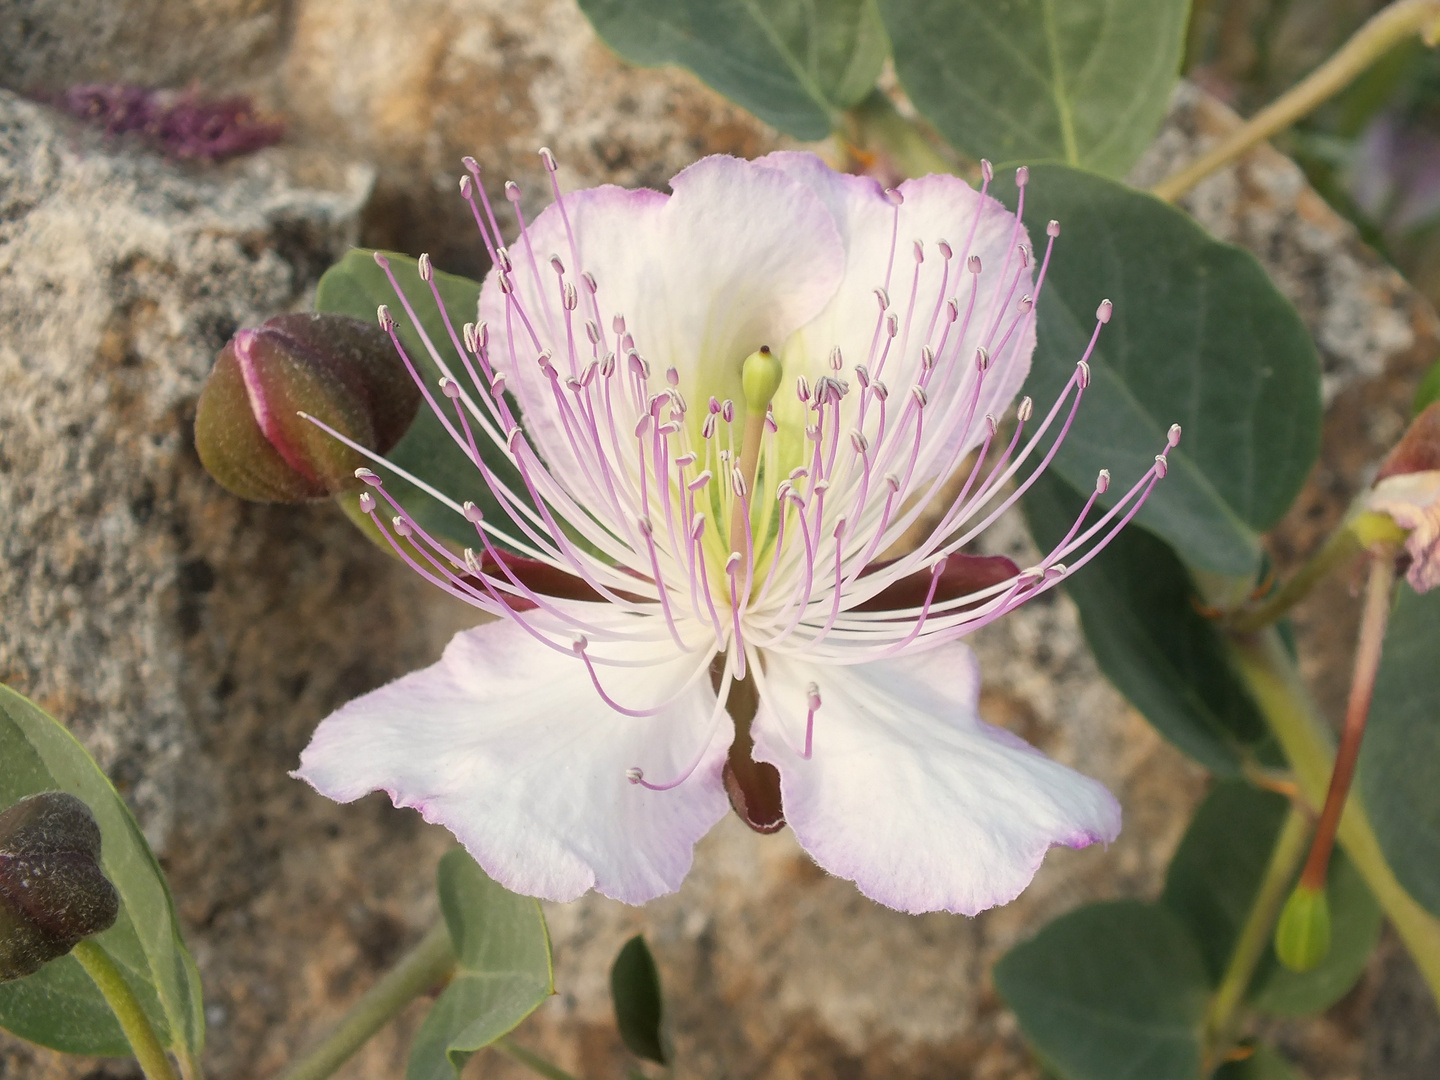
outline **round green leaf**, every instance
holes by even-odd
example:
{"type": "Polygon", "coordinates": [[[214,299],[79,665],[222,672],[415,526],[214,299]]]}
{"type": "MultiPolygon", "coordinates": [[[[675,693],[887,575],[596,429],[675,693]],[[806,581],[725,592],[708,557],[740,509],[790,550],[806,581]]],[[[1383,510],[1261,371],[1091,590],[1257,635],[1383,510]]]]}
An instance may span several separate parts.
{"type": "MultiPolygon", "coordinates": [[[[92,939],[120,968],[163,1042],[182,1057],[197,1058],[203,1043],[204,1025],[198,972],[181,939],[174,903],[160,867],[124,802],[86,751],[61,725],[21,695],[0,684],[0,806],[8,806],[27,795],[49,790],[66,791],[85,802],[102,831],[101,866],[121,898],[117,923],[92,939]]],[[[65,1052],[114,1056],[130,1054],[129,1046],[103,997],[73,956],[65,956],[26,978],[0,985],[0,1026],[26,1039],[65,1052]]]]}
{"type": "Polygon", "coordinates": [[[1029,1042],[1058,1075],[1069,1080],[1196,1080],[1201,1060],[1200,1030],[1209,992],[1203,958],[1183,923],[1164,906],[1126,900],[1086,906],[1048,924],[1035,938],[1010,950],[994,967],[995,986],[1016,1015],[1029,1042]]]}
{"type": "Polygon", "coordinates": [[[1440,665],[1435,662],[1440,645],[1440,589],[1421,595],[1402,582],[1386,635],[1358,769],[1359,787],[1373,827],[1392,869],[1406,890],[1433,914],[1440,915],[1440,786],[1435,783],[1435,766],[1440,760],[1440,665]]]}
{"type": "Polygon", "coordinates": [[[1178,77],[1189,6],[1187,0],[880,0],[881,14],[892,41],[896,71],[915,106],[958,149],[971,157],[1000,161],[1059,161],[1119,178],[1138,160],[1159,127],[1178,77]]]}
{"type": "Polygon", "coordinates": [[[837,112],[855,104],[874,87],[889,47],[873,0],[580,0],[580,6],[603,39],[626,59],[646,67],[674,63],[691,70],[707,84],[783,132],[805,140],[820,140],[831,134],[837,112]]]}
{"type": "MultiPolygon", "coordinates": [[[[317,289],[315,310],[374,320],[379,305],[388,305],[407,354],[426,382],[433,400],[443,408],[452,407],[437,385],[442,374],[370,250],[353,249],[323,275],[317,289]]],[[[473,501],[493,520],[508,520],[468,453],[451,437],[428,403],[423,402],[409,431],[385,457],[457,502],[473,501]]],[[[467,381],[466,370],[428,286],[419,276],[417,259],[386,252],[391,269],[433,346],[462,385],[467,381]]],[[[472,547],[476,541],[475,526],[457,512],[382,467],[375,469],[384,477],[385,487],[428,532],[472,547]]],[[[468,279],[436,270],[433,278],[457,336],[466,322],[474,322],[480,284],[468,279]]],[[[524,486],[505,452],[477,430],[477,444],[488,467],[510,489],[524,496],[524,486]]],[[[446,414],[452,425],[457,424],[453,414],[446,414]]]]}
{"type": "Polygon", "coordinates": [[[662,1032],[663,999],[658,971],[652,955],[642,935],[635,935],[622,947],[612,967],[610,979],[612,996],[618,1030],[627,1047],[638,1056],[664,1065],[668,1060],[662,1032]]]}
{"type": "MultiPolygon", "coordinates": [[[[1026,392],[1045,410],[1070,379],[1094,329],[1096,307],[1108,297],[1115,309],[1090,360],[1093,379],[1054,466],[1075,488],[1088,493],[1102,467],[1114,473],[1108,499],[1119,497],[1153,462],[1172,423],[1183,426],[1182,443],[1169,455],[1169,471],[1135,520],[1167,540],[1190,567],[1244,577],[1260,564],[1258,534],[1274,525],[1288,509],[1318,456],[1321,411],[1318,355],[1300,318],[1250,253],[1212,239],[1185,213],[1118,183],[1062,166],[1032,168],[1024,208],[1031,235],[1043,237],[1043,222],[1056,218],[1062,227],[1039,301],[1038,343],[1026,392]]],[[[1008,206],[1017,202],[1012,178],[994,186],[1008,206]]]]}
{"type": "Polygon", "coordinates": [[[541,909],[534,899],[512,894],[489,878],[464,850],[456,848],[443,857],[437,870],[440,906],[456,952],[458,970],[425,1019],[413,1043],[407,1066],[406,1080],[456,1080],[469,1056],[512,1030],[554,992],[549,936],[541,909]]]}
{"type": "MultiPolygon", "coordinates": [[[[1264,722],[1231,664],[1216,625],[1196,610],[1189,572],[1163,541],[1131,525],[1089,564],[1067,577],[1063,586],[1079,608],[1084,634],[1101,670],[1162,735],[1216,774],[1234,774],[1248,749],[1256,748],[1267,738],[1264,722]]],[[[1022,504],[1033,536],[1043,550],[1059,543],[1082,508],[1085,500],[1061,479],[1047,472],[1028,491],[1022,504]]]]}

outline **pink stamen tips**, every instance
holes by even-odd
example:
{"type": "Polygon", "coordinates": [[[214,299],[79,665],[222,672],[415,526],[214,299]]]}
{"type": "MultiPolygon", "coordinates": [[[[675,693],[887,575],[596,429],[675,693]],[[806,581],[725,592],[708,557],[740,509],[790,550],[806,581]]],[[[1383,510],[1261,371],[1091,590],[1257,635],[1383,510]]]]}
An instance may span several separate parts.
{"type": "Polygon", "coordinates": [[[767,406],[766,414],[764,420],[766,428],[772,434],[778,432],[778,423],[776,419],[772,408],[767,406]]]}
{"type": "Polygon", "coordinates": [[[937,245],[943,260],[948,262],[953,256],[953,251],[947,240],[941,239],[937,245]]]}
{"type": "Polygon", "coordinates": [[[1025,187],[1028,182],[1029,176],[1029,171],[1028,166],[1020,166],[1016,171],[1016,186],[1020,188],[1025,187]]]}
{"type": "Polygon", "coordinates": [[[921,367],[923,371],[929,372],[934,368],[935,360],[934,351],[928,346],[922,346],[921,353],[921,367]]]}
{"type": "Polygon", "coordinates": [[[422,253],[417,260],[418,264],[418,272],[421,279],[428,283],[433,279],[433,268],[431,259],[428,253],[422,253]]]}
{"type": "Polygon", "coordinates": [[[1032,397],[1026,396],[1022,400],[1017,408],[1016,416],[1018,421],[1022,423],[1028,422],[1031,418],[1033,414],[1034,405],[1032,397]]]}
{"type": "Polygon", "coordinates": [[[355,477],[370,486],[375,487],[381,486],[382,482],[380,477],[370,469],[362,467],[356,469],[354,472],[355,477]]]}
{"type": "Polygon", "coordinates": [[[480,507],[472,501],[468,501],[463,504],[462,509],[463,516],[473,524],[479,525],[484,519],[484,514],[480,507]]]}
{"type": "Polygon", "coordinates": [[[1155,457],[1154,471],[1157,479],[1164,479],[1168,471],[1168,459],[1163,453],[1155,457]]]}
{"type": "Polygon", "coordinates": [[[382,304],[377,307],[377,320],[380,327],[384,332],[388,333],[394,328],[395,323],[387,305],[382,304]]]}
{"type": "Polygon", "coordinates": [[[797,377],[796,384],[796,392],[798,400],[802,403],[808,403],[811,398],[811,390],[807,379],[802,375],[797,377]]]}
{"type": "Polygon", "coordinates": [[[374,251],[372,256],[377,265],[383,269],[389,269],[389,262],[387,257],[380,251],[374,251]]]}
{"type": "Polygon", "coordinates": [[[882,314],[890,308],[890,302],[887,290],[878,286],[873,291],[879,305],[879,309],[882,314]]]}
{"type": "Polygon", "coordinates": [[[919,384],[911,385],[910,392],[911,396],[918,408],[924,408],[928,403],[928,396],[923,388],[919,384]]]}
{"type": "Polygon", "coordinates": [[[804,748],[800,756],[805,760],[810,760],[813,750],[813,738],[814,718],[821,705],[821,696],[817,684],[812,682],[807,685],[806,691],[807,699],[807,710],[806,731],[804,748]]]}
{"type": "Polygon", "coordinates": [[[572,282],[565,282],[562,292],[562,307],[568,311],[575,311],[578,306],[578,293],[572,282]]]}
{"type": "Polygon", "coordinates": [[[521,190],[515,182],[506,180],[504,187],[505,198],[513,204],[517,204],[521,201],[522,195],[521,190]]]}
{"type": "Polygon", "coordinates": [[[638,767],[632,767],[626,770],[626,776],[629,782],[633,785],[639,785],[644,783],[644,773],[642,769],[638,767]]]}
{"type": "Polygon", "coordinates": [[[982,346],[977,347],[974,359],[977,372],[983,372],[987,371],[990,363],[990,356],[988,350],[982,346]]]}
{"type": "Polygon", "coordinates": [[[951,298],[946,301],[947,320],[952,324],[958,320],[960,311],[958,300],[951,298]]]}
{"type": "Polygon", "coordinates": [[[498,396],[503,395],[505,388],[505,381],[506,377],[503,371],[494,371],[490,384],[493,395],[498,396]]]}
{"type": "Polygon", "coordinates": [[[993,164],[987,159],[982,159],[980,163],[981,173],[983,181],[987,184],[993,180],[993,164]]]}
{"type": "Polygon", "coordinates": [[[538,151],[546,170],[553,174],[558,170],[558,164],[555,157],[549,148],[543,147],[538,151]]]}
{"type": "Polygon", "coordinates": [[[829,366],[832,371],[839,372],[843,367],[843,355],[839,346],[834,346],[829,355],[829,366]]]}
{"type": "Polygon", "coordinates": [[[888,386],[885,382],[878,380],[874,380],[869,389],[876,399],[883,402],[888,398],[888,386]]]}
{"type": "Polygon", "coordinates": [[[717,423],[717,414],[711,413],[707,415],[702,423],[701,432],[702,438],[708,441],[714,437],[717,423]]]}
{"type": "Polygon", "coordinates": [[[982,271],[982,263],[981,258],[977,255],[970,255],[967,259],[967,270],[973,275],[978,277],[982,271]]]}
{"type": "Polygon", "coordinates": [[[376,506],[376,501],[373,495],[368,492],[362,492],[359,499],[359,505],[362,513],[369,514],[374,513],[376,506]]]}
{"type": "Polygon", "coordinates": [[[744,498],[747,493],[747,488],[745,480],[740,469],[737,467],[732,469],[732,489],[735,495],[740,498],[744,498]]]}
{"type": "Polygon", "coordinates": [[[392,526],[396,534],[408,538],[413,535],[413,531],[409,524],[403,517],[397,515],[392,518],[392,526]]]}
{"type": "Polygon", "coordinates": [[[595,277],[588,270],[581,273],[581,279],[592,296],[598,292],[598,286],[595,277]]]}
{"type": "Polygon", "coordinates": [[[913,249],[914,259],[917,265],[924,262],[923,242],[917,239],[913,243],[913,249]]]}
{"type": "Polygon", "coordinates": [[[998,420],[993,414],[987,413],[984,418],[984,422],[989,436],[993,438],[998,433],[998,420]]]}
{"type": "Polygon", "coordinates": [[[885,197],[893,206],[898,207],[903,204],[904,200],[903,194],[895,188],[887,188],[884,192],[885,197]]]}
{"type": "Polygon", "coordinates": [[[666,381],[670,387],[677,387],[679,383],[679,373],[677,368],[672,365],[667,368],[665,374],[666,381]]]}
{"type": "Polygon", "coordinates": [[[1182,430],[1180,424],[1172,424],[1167,433],[1167,443],[1170,448],[1177,447],[1181,439],[1182,430]]]}
{"type": "Polygon", "coordinates": [[[459,182],[459,188],[462,198],[468,201],[472,199],[474,187],[472,178],[469,175],[460,177],[459,182]]]}
{"type": "Polygon", "coordinates": [[[871,383],[871,377],[869,369],[866,365],[856,365],[854,370],[856,378],[862,388],[868,388],[871,383]]]}
{"type": "Polygon", "coordinates": [[[477,577],[483,576],[483,568],[479,557],[473,548],[466,547],[463,552],[463,560],[468,570],[477,577]]]}
{"type": "Polygon", "coordinates": [[[1032,253],[1029,245],[1025,244],[1018,245],[1018,250],[1020,261],[1022,267],[1028,267],[1032,253]]]}
{"type": "Polygon", "coordinates": [[[513,272],[513,263],[509,254],[508,247],[501,246],[496,249],[496,262],[500,269],[507,274],[513,272]]]}
{"type": "Polygon", "coordinates": [[[849,437],[853,448],[857,455],[864,455],[869,449],[869,441],[860,430],[852,430],[849,437]]]}
{"type": "Polygon", "coordinates": [[[474,323],[466,322],[462,328],[462,341],[467,352],[473,354],[477,354],[479,350],[479,341],[477,331],[474,323]]]}
{"type": "Polygon", "coordinates": [[[721,404],[721,417],[727,423],[733,423],[735,414],[735,408],[733,400],[728,398],[721,404]]]}
{"type": "Polygon", "coordinates": [[[892,339],[898,335],[899,327],[898,316],[893,312],[889,312],[886,317],[885,323],[887,335],[892,339]]]}
{"type": "Polygon", "coordinates": [[[1034,301],[1033,297],[1027,294],[1020,299],[1018,306],[1020,313],[1027,313],[1034,308],[1034,301]]]}
{"type": "Polygon", "coordinates": [[[592,345],[599,346],[601,339],[601,332],[597,323],[591,319],[587,319],[585,325],[585,330],[587,338],[592,345]]]}
{"type": "Polygon", "coordinates": [[[709,414],[713,415],[719,413],[721,408],[720,402],[718,398],[711,396],[707,406],[709,414]]]}
{"type": "Polygon", "coordinates": [[[1056,220],[1052,219],[1047,223],[1046,230],[1047,237],[1056,238],[1060,235],[1060,223],[1056,220]]]}
{"type": "Polygon", "coordinates": [[[713,474],[711,470],[705,469],[692,480],[688,482],[687,487],[690,492],[695,493],[705,487],[712,478],[713,474]]]}
{"type": "Polygon", "coordinates": [[[614,351],[608,351],[600,362],[600,374],[607,379],[613,375],[616,364],[616,357],[614,351]]]}
{"type": "Polygon", "coordinates": [[[1091,370],[1087,361],[1082,360],[1077,363],[1077,380],[1079,389],[1083,390],[1087,389],[1091,381],[1091,370]]]}
{"type": "Polygon", "coordinates": [[[446,397],[452,400],[458,399],[461,395],[461,387],[453,380],[447,377],[442,376],[438,384],[441,391],[446,397]]]}
{"type": "Polygon", "coordinates": [[[1111,318],[1113,311],[1113,303],[1108,299],[1103,299],[1097,308],[1096,313],[1096,319],[1102,324],[1108,324],[1111,318]]]}
{"type": "Polygon", "coordinates": [[[626,322],[623,315],[618,314],[612,317],[612,331],[618,335],[623,335],[626,331],[626,322]]]}
{"type": "Polygon", "coordinates": [[[577,634],[572,644],[572,649],[578,657],[588,648],[588,638],[583,634],[577,634]]]}
{"type": "Polygon", "coordinates": [[[1095,485],[1095,490],[1096,494],[1104,494],[1109,488],[1111,481],[1111,475],[1108,469],[1103,469],[1099,471],[1095,485]]]}

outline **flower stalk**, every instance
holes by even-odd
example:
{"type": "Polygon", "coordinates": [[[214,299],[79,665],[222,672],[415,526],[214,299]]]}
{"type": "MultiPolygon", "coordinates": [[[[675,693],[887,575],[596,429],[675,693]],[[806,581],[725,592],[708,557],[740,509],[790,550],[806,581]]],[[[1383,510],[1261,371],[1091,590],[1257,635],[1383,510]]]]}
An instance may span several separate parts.
{"type": "Polygon", "coordinates": [[[1152,194],[1171,203],[1205,177],[1291,125],[1348,86],[1370,66],[1401,42],[1418,33],[1432,47],[1440,36],[1440,0],[1396,0],[1363,25],[1346,44],[1299,83],[1256,114],[1199,159],[1153,186],[1152,194]]]}
{"type": "Polygon", "coordinates": [[[390,971],[355,1003],[334,1030],[274,1079],[279,1080],[324,1080],[338,1070],[364,1043],[402,1011],[411,1001],[448,980],[455,970],[456,960],[448,929],[440,922],[390,971]]]}
{"type": "MultiPolygon", "coordinates": [[[[1232,640],[1230,646],[1236,665],[1291,764],[1304,799],[1309,806],[1322,806],[1334,767],[1333,738],[1327,725],[1318,715],[1278,633],[1272,628],[1232,640]]],[[[1440,1001],[1440,922],[1411,897],[1390,869],[1360,800],[1348,800],[1339,817],[1337,839],[1406,945],[1435,999],[1440,1001]]]]}
{"type": "Polygon", "coordinates": [[[101,947],[92,940],[86,939],[74,945],[73,954],[98,987],[120,1024],[146,1080],[179,1080],[165,1049],[124,975],[101,947]]]}

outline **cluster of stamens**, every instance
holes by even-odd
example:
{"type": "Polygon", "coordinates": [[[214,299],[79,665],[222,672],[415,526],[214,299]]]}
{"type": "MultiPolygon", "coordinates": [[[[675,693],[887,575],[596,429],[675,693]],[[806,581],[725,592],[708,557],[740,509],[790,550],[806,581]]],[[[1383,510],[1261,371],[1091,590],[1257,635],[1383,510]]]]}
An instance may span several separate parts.
{"type": "MultiPolygon", "coordinates": [[[[504,306],[504,325],[452,325],[426,255],[418,265],[448,333],[450,350],[433,343],[382,254],[376,255],[411,326],[441,374],[438,398],[407,352],[386,306],[378,316],[433,412],[472,462],[503,517],[455,500],[313,419],[315,423],[464,516],[475,527],[476,545],[457,553],[422,528],[373,471],[362,469],[362,508],[400,557],[434,585],[492,615],[513,620],[538,641],[583,663],[605,703],[625,716],[653,716],[709,674],[718,687],[714,723],[720,722],[731,681],[753,677],[765,695],[764,653],[801,655],[829,664],[860,664],[953,641],[1025,603],[1089,560],[1133,517],[1165,470],[1180,430],[1175,426],[1151,468],[1091,523],[1086,520],[1111,481],[1103,470],[1073,527],[1038,563],[1003,581],[959,595],[941,595],[947,563],[1019,499],[1052,460],[1090,382],[1090,357],[1112,307],[1102,302],[1089,343],[1062,393],[1036,425],[1032,400],[1021,399],[1007,437],[996,415],[977,414],[988,374],[1019,346],[1041,291],[1059,227],[1050,221],[1033,294],[1016,295],[1034,256],[1020,233],[1027,170],[1017,173],[1020,201],[999,290],[980,304],[981,260],[969,252],[982,211],[977,208],[958,258],[946,240],[936,241],[941,280],[934,304],[917,305],[927,248],[914,240],[912,274],[896,275],[902,196],[889,190],[895,220],[868,353],[853,358],[832,347],[826,375],[796,379],[793,390],[806,418],[802,439],[785,442],[772,405],[773,384],[755,400],[686,401],[677,369],[643,353],[622,312],[605,310],[604,285],[582,267],[552,154],[541,151],[568,240],[568,257],[534,250],[515,184],[505,189],[519,223],[518,251],[507,248],[472,158],[460,185],[492,262],[504,306]],[[546,463],[506,396],[507,383],[524,364],[536,365],[548,384],[547,408],[572,457],[563,470],[546,463]],[[654,702],[620,702],[607,693],[603,671],[673,658],[677,650],[695,660],[689,676],[654,702]],[[876,610],[872,600],[917,574],[925,593],[922,603],[876,610]],[[921,520],[929,522],[926,536],[897,559],[876,563],[921,520]],[[573,583],[559,595],[537,585],[536,565],[573,583]],[[966,479],[943,506],[936,499],[968,457],[966,479]],[[973,327],[982,330],[979,346],[960,355],[973,327]],[[487,456],[514,467],[508,480],[487,463],[487,456]]],[[[810,686],[803,756],[810,755],[821,692],[810,686]]],[[[651,784],[637,765],[630,781],[660,790],[680,783],[651,784]]],[[[780,362],[764,350],[739,364],[780,362]]],[[[978,207],[992,178],[987,162],[978,207]]]]}

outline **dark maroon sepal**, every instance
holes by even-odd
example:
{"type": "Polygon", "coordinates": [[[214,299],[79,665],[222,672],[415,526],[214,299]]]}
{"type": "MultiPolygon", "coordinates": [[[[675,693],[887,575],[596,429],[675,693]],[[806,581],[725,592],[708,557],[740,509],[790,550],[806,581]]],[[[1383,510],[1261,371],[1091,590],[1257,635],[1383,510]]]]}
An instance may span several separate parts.
{"type": "MultiPolygon", "coordinates": [[[[1010,580],[1020,573],[1018,566],[1007,557],[951,554],[947,559],[936,588],[933,602],[937,603],[970,594],[1010,580]]],[[[928,569],[921,569],[891,584],[875,596],[852,609],[863,612],[889,611],[920,607],[924,604],[931,586],[932,572],[928,569]]],[[[863,571],[862,578],[893,564],[894,560],[872,564],[863,571]]]]}
{"type": "Polygon", "coordinates": [[[1427,471],[1440,470],[1440,400],[1426,407],[1412,422],[1401,439],[1386,457],[1375,478],[1376,483],[1392,476],[1427,471]]]}

